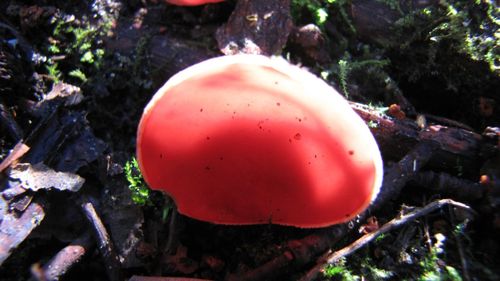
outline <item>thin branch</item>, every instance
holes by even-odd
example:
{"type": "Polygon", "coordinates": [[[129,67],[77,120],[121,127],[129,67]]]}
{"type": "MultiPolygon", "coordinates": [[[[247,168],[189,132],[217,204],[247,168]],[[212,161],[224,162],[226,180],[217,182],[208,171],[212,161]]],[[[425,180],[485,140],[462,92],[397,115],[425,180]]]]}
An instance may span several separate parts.
{"type": "Polygon", "coordinates": [[[299,280],[304,281],[312,280],[327,264],[336,263],[340,259],[349,255],[372,241],[381,235],[400,227],[447,205],[449,205],[464,209],[474,213],[471,207],[462,203],[454,201],[450,199],[442,199],[433,202],[423,207],[409,213],[393,219],[374,232],[369,233],[363,236],[348,246],[335,252],[326,254],[320,259],[318,264],[314,267],[302,278],[299,280]]]}
{"type": "Polygon", "coordinates": [[[105,265],[106,272],[109,280],[114,281],[122,280],[121,268],[119,259],[109,235],[103,223],[93,205],[88,199],[89,198],[84,197],[81,203],[81,207],[85,216],[92,227],[93,234],[96,241],[98,245],[98,248],[103,258],[105,265]]]}
{"type": "Polygon", "coordinates": [[[30,147],[25,144],[21,141],[19,141],[4,159],[0,163],[0,173],[2,172],[11,165],[17,161],[27,153],[30,149],[30,147]]]}
{"type": "Polygon", "coordinates": [[[67,272],[73,267],[81,261],[86,253],[95,245],[91,238],[90,233],[87,232],[73,241],[68,245],[59,251],[53,258],[37,271],[38,275],[33,278],[39,280],[54,281],[62,279],[67,272]]]}
{"type": "MultiPolygon", "coordinates": [[[[469,270],[469,266],[467,260],[461,236],[461,233],[458,233],[454,231],[452,231],[452,232],[457,244],[457,248],[459,255],[462,267],[462,274],[464,281],[468,281],[472,280],[470,276],[469,270]]],[[[450,216],[453,223],[456,219],[455,213],[451,210],[449,210],[450,216]]],[[[466,219],[465,224],[467,221],[466,219]]]]}

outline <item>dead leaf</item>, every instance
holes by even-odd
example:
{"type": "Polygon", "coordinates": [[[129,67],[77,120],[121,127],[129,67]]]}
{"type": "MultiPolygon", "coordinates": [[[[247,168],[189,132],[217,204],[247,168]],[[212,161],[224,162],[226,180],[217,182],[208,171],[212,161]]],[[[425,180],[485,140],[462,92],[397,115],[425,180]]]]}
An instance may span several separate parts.
{"type": "Polygon", "coordinates": [[[8,176],[11,180],[19,182],[23,188],[32,190],[33,191],[37,191],[41,189],[50,189],[54,188],[61,191],[68,191],[77,192],[82,186],[85,180],[76,174],[63,172],[58,172],[49,168],[42,163],[32,165],[28,163],[20,163],[13,167],[8,176]]]}

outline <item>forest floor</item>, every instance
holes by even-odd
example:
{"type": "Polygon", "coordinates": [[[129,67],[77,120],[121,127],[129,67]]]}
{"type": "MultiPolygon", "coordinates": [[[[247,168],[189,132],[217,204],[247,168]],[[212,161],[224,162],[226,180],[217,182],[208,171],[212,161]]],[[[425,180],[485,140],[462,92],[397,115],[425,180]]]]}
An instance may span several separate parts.
{"type": "Polygon", "coordinates": [[[78,1],[45,0],[19,1],[4,0],[0,4],[0,280],[448,280],[500,280],[500,70],[500,11],[497,1],[483,1],[251,0],[229,1],[195,7],[179,7],[157,0],[130,1],[112,0],[78,1]],[[145,187],[134,161],[136,130],[145,105],[160,86],[178,71],[211,57],[236,53],[277,54],[317,75],[352,102],[353,109],[367,122],[379,145],[384,160],[385,176],[381,195],[370,209],[350,223],[318,229],[303,229],[273,225],[226,226],[197,221],[177,213],[168,197],[145,187]],[[149,279],[145,276],[164,276],[164,279],[149,279]],[[362,246],[355,253],[348,252],[356,246],[362,246]]]}

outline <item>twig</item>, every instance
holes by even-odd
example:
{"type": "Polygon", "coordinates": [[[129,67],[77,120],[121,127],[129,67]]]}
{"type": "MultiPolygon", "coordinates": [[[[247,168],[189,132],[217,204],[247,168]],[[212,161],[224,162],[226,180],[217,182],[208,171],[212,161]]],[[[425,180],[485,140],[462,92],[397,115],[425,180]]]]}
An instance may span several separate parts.
{"type": "Polygon", "coordinates": [[[433,247],[432,239],[429,230],[429,226],[427,218],[425,218],[423,224],[423,229],[425,240],[424,244],[425,243],[427,247],[427,249],[430,253],[432,251],[433,247]]]}
{"type": "Polygon", "coordinates": [[[29,151],[30,147],[29,147],[21,141],[14,146],[14,147],[8,155],[8,156],[4,158],[2,162],[0,164],[0,173],[10,166],[11,164],[15,162],[23,156],[29,151]]]}
{"type": "Polygon", "coordinates": [[[425,118],[429,121],[430,120],[434,121],[433,123],[443,124],[444,125],[452,127],[455,127],[469,131],[474,131],[474,129],[467,125],[463,123],[447,118],[439,116],[429,114],[425,113],[427,114],[424,114],[425,118]]]}
{"type": "Polygon", "coordinates": [[[73,241],[56,254],[53,258],[42,267],[40,263],[36,263],[31,266],[31,277],[30,281],[55,281],[59,280],[75,265],[81,261],[83,256],[89,251],[89,248],[93,247],[95,243],[92,240],[89,232],[87,232],[73,241]]]}
{"type": "Polygon", "coordinates": [[[67,246],[60,251],[47,263],[43,267],[44,279],[48,281],[53,281],[60,280],[72,267],[80,262],[85,254],[89,252],[89,249],[93,247],[95,243],[91,238],[90,233],[87,232],[73,241],[67,246]]]}
{"type": "Polygon", "coordinates": [[[467,210],[471,212],[475,212],[468,205],[448,199],[442,199],[433,202],[421,208],[399,217],[393,219],[374,232],[369,233],[363,236],[348,246],[335,252],[326,255],[320,259],[318,264],[309,271],[300,281],[306,281],[311,280],[328,264],[333,264],[343,257],[347,256],[372,241],[380,235],[398,228],[416,219],[426,215],[446,205],[450,205],[467,210]]]}
{"type": "Polygon", "coordinates": [[[92,203],[85,197],[82,197],[81,207],[85,216],[92,227],[93,234],[96,241],[98,245],[98,248],[103,258],[105,265],[106,272],[109,280],[113,281],[117,281],[122,280],[122,277],[119,259],[109,235],[102,221],[96,211],[92,203]]]}
{"type": "MultiPolygon", "coordinates": [[[[456,241],[459,255],[462,267],[462,274],[464,281],[468,281],[472,280],[470,276],[468,268],[469,268],[468,264],[463,245],[463,242],[461,237],[461,233],[457,233],[454,231],[452,231],[454,237],[456,241]]],[[[452,221],[455,221],[456,219],[454,212],[451,210],[449,210],[450,216],[452,221]]]]}

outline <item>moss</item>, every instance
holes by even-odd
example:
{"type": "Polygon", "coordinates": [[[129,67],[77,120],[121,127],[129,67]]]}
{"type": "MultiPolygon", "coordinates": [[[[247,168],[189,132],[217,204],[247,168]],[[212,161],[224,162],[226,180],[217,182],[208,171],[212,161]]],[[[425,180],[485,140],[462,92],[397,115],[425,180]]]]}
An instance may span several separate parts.
{"type": "Polygon", "coordinates": [[[340,15],[343,22],[347,25],[351,32],[355,33],[355,29],[348,15],[350,1],[346,0],[328,0],[324,1],[316,0],[292,0],[291,5],[291,12],[295,22],[302,23],[304,22],[302,12],[305,8],[312,17],[316,25],[323,28],[326,22],[334,15],[340,15]]]}
{"type": "Polygon", "coordinates": [[[142,205],[151,204],[150,195],[150,190],[147,186],[140,171],[136,158],[135,157],[126,163],[124,167],[124,171],[126,179],[129,184],[129,188],[132,194],[132,201],[138,205],[142,205]]]}
{"type": "Polygon", "coordinates": [[[486,63],[489,67],[490,71],[500,75],[500,9],[494,3],[494,1],[478,0],[474,2],[468,1],[460,1],[456,0],[450,1],[442,0],[439,5],[414,10],[405,14],[395,22],[392,27],[395,33],[399,34],[398,36],[407,40],[401,45],[407,48],[411,46],[412,42],[419,41],[427,42],[430,54],[436,53],[436,49],[443,48],[447,48],[449,52],[454,52],[468,56],[470,59],[486,63]],[[405,35],[410,31],[411,36],[405,35]]]}

